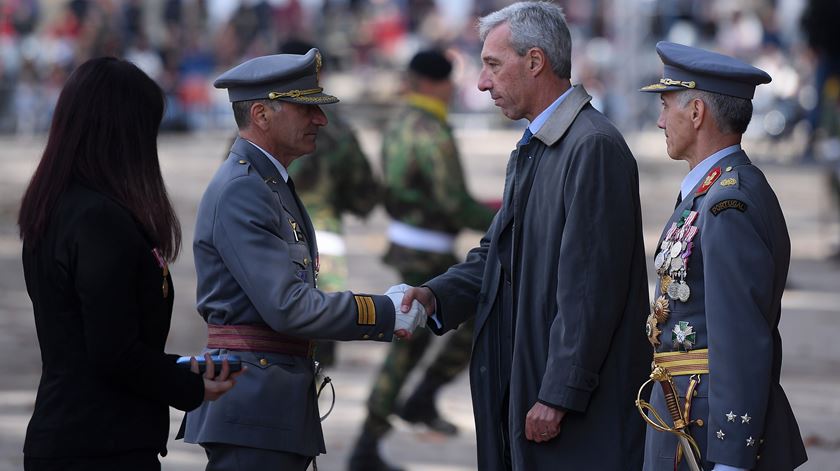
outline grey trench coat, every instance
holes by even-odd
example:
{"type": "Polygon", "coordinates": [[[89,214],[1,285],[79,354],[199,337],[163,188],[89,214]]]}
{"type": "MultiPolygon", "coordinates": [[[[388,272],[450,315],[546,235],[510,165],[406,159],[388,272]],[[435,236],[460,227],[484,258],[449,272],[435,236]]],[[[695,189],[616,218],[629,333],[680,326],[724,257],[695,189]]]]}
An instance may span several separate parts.
{"type": "Polygon", "coordinates": [[[648,374],[652,352],[643,330],[649,304],[636,162],[619,132],[608,119],[589,104],[591,98],[581,86],[576,87],[526,146],[521,144],[511,155],[506,176],[504,204],[478,248],[472,249],[466,261],[426,284],[436,295],[444,331],[454,328],[473,315],[477,316],[470,376],[478,445],[478,468],[484,471],[506,469],[502,428],[507,423],[513,470],[597,469],[602,471],[641,469],[645,427],[634,406],[635,393],[648,374]],[[560,434],[553,440],[539,444],[526,440],[524,430],[526,414],[537,401],[567,409],[560,434]],[[511,254],[509,288],[502,272],[500,252],[511,254]],[[504,288],[512,295],[512,309],[503,309],[497,299],[504,288]]]}

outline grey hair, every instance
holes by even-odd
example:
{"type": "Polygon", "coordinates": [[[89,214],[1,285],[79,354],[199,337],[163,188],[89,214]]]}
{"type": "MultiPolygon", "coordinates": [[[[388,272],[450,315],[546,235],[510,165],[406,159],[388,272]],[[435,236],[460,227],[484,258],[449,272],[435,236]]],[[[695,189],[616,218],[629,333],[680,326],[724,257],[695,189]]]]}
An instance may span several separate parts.
{"type": "Polygon", "coordinates": [[[677,103],[684,108],[692,99],[701,99],[707,107],[720,132],[727,134],[743,134],[746,130],[752,116],[753,111],[752,100],[700,90],[690,90],[677,93],[677,103]]]}
{"type": "Polygon", "coordinates": [[[232,107],[234,115],[234,119],[239,130],[247,128],[251,123],[250,110],[253,104],[261,103],[275,111],[279,111],[282,106],[282,101],[264,99],[241,101],[232,103],[232,107]]]}
{"type": "Polygon", "coordinates": [[[491,30],[506,22],[510,29],[510,45],[519,56],[525,55],[529,49],[535,47],[539,48],[545,53],[554,72],[559,78],[571,78],[571,37],[562,8],[555,4],[543,1],[529,1],[516,3],[487,15],[479,19],[478,24],[480,38],[483,42],[491,30]]]}

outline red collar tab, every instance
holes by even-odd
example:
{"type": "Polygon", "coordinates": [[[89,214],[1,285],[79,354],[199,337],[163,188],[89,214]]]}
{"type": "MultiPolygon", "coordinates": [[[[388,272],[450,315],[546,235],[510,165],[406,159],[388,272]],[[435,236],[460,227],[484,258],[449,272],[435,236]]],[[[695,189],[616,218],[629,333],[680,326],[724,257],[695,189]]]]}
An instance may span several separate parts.
{"type": "Polygon", "coordinates": [[[709,189],[721,175],[721,167],[715,167],[707,174],[702,185],[698,189],[695,196],[700,196],[706,193],[709,189]]]}

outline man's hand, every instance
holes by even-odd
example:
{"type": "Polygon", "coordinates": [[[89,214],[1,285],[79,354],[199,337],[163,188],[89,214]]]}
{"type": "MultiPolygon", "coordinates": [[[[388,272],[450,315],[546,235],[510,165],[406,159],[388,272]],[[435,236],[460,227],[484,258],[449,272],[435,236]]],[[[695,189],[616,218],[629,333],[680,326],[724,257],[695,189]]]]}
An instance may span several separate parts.
{"type": "Polygon", "coordinates": [[[565,414],[565,412],[538,402],[533,405],[527,414],[525,426],[525,434],[527,439],[538,443],[549,441],[558,435],[560,431],[560,424],[565,414]]]}
{"type": "Polygon", "coordinates": [[[408,308],[404,297],[404,293],[411,288],[409,285],[403,284],[392,286],[385,294],[393,301],[395,312],[395,322],[394,333],[399,338],[410,338],[414,330],[419,326],[425,326],[426,320],[426,312],[424,308],[418,301],[408,302],[408,308]]]}
{"type": "Polygon", "coordinates": [[[434,315],[436,307],[436,300],[433,292],[429,288],[423,287],[411,287],[407,285],[400,285],[409,288],[405,290],[401,308],[402,312],[408,312],[412,306],[412,302],[416,300],[425,308],[426,315],[430,316],[434,315]]]}

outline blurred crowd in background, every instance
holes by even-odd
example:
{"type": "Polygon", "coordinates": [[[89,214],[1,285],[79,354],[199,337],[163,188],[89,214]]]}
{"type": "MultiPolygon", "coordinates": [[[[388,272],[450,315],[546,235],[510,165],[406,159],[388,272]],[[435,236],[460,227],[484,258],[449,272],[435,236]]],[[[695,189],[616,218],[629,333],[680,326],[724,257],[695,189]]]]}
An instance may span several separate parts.
{"type": "MultiPolygon", "coordinates": [[[[279,42],[295,37],[317,44],[325,51],[327,82],[346,105],[375,109],[392,104],[399,89],[399,72],[414,52],[424,46],[444,47],[454,56],[459,90],[452,111],[467,116],[489,116],[469,123],[504,125],[487,97],[475,88],[481,45],[474,26],[477,17],[513,2],[495,0],[5,0],[0,1],[0,133],[34,134],[46,132],[57,95],[70,70],[91,56],[112,55],[132,60],[160,84],[169,97],[164,129],[168,131],[199,131],[230,127],[230,108],[224,93],[212,88],[212,80],[224,70],[248,58],[275,52],[279,42]]],[[[626,132],[654,126],[658,103],[638,98],[635,89],[660,75],[661,66],[652,46],[659,40],[668,40],[716,50],[742,58],[769,72],[774,79],[770,86],[760,88],[754,102],[756,115],[746,136],[774,138],[801,137],[801,159],[840,155],[840,145],[836,142],[840,85],[840,37],[834,29],[840,2],[829,0],[558,0],[563,7],[574,36],[573,83],[582,83],[595,98],[594,103],[626,132]]]]}

